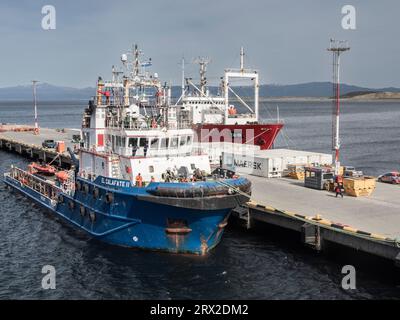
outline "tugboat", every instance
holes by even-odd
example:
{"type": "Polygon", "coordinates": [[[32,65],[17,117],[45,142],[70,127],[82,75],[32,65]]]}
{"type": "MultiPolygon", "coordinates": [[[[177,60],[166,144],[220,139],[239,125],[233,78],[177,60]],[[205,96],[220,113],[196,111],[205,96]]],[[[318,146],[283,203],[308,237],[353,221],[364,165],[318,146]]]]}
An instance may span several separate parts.
{"type": "Polygon", "coordinates": [[[98,79],[96,96],[90,100],[84,112],[82,124],[82,144],[78,153],[79,160],[69,148],[74,165],[67,171],[53,179],[36,175],[13,166],[4,176],[5,183],[61,217],[69,223],[93,237],[108,243],[122,246],[181,253],[206,254],[219,243],[228,220],[231,210],[249,200],[251,189],[251,182],[241,177],[223,178],[211,174],[210,164],[207,154],[193,147],[194,132],[186,113],[178,114],[170,110],[171,88],[166,85],[162,86],[157,74],[151,74],[145,69],[150,63],[140,61],[140,53],[136,45],[131,53],[134,58],[130,62],[126,53],[121,58],[126,72],[113,70],[111,82],[98,79]]]}

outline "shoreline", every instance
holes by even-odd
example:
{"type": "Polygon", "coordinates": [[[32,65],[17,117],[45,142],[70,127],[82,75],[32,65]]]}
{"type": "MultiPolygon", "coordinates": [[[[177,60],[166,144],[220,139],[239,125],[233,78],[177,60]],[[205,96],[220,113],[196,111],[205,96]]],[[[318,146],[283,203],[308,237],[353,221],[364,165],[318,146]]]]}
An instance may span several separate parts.
{"type": "MultiPolygon", "coordinates": [[[[260,101],[270,101],[293,102],[330,102],[334,99],[330,97],[260,97],[260,101]]],[[[400,102],[400,98],[360,98],[354,97],[356,98],[341,98],[340,101],[345,102],[392,102],[390,103],[396,102],[400,102]]],[[[55,102],[63,102],[67,103],[76,102],[87,102],[87,99],[52,99],[46,100],[44,99],[39,101],[46,105],[55,102]]],[[[32,100],[28,99],[0,99],[0,104],[9,103],[32,103],[32,100]]]]}

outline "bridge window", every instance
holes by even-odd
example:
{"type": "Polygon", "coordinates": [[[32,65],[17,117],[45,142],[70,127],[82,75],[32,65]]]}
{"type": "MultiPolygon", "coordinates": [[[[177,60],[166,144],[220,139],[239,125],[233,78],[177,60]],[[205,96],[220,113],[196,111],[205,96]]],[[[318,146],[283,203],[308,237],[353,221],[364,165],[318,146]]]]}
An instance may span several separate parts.
{"type": "Polygon", "coordinates": [[[186,136],[181,136],[180,139],[180,146],[184,146],[186,143],[186,138],[187,140],[186,136]]]}
{"type": "Polygon", "coordinates": [[[160,147],[161,149],[165,149],[168,148],[169,142],[169,138],[163,138],[161,139],[161,143],[160,147]]]}
{"type": "Polygon", "coordinates": [[[171,142],[170,147],[173,148],[177,148],[178,146],[178,137],[173,137],[172,139],[171,137],[171,142]]]}
{"type": "Polygon", "coordinates": [[[158,149],[159,141],[159,139],[157,138],[152,138],[150,144],[150,148],[153,149],[158,149]]]}
{"type": "Polygon", "coordinates": [[[129,147],[133,147],[138,146],[138,138],[129,138],[129,147]]]}
{"type": "Polygon", "coordinates": [[[119,147],[121,146],[121,142],[122,140],[120,136],[116,136],[116,146],[119,147]]]}
{"type": "Polygon", "coordinates": [[[139,146],[142,147],[146,146],[147,145],[148,147],[148,139],[146,138],[140,138],[139,146]]]}

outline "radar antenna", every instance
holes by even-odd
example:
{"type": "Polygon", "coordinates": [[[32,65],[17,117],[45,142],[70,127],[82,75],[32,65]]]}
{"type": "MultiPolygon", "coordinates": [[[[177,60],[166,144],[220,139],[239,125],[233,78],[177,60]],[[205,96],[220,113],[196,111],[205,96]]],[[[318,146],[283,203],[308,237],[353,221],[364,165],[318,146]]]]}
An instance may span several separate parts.
{"type": "Polygon", "coordinates": [[[199,64],[200,68],[200,90],[203,96],[204,94],[205,96],[206,90],[207,78],[206,77],[207,65],[212,62],[210,61],[212,60],[207,57],[199,57],[195,59],[194,62],[195,63],[199,64]]]}

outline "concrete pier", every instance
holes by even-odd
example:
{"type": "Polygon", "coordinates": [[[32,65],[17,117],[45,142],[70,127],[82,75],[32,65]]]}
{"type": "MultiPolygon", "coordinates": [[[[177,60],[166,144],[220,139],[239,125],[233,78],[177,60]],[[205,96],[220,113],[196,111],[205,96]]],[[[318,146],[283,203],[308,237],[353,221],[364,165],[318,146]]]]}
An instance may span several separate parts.
{"type": "Polygon", "coordinates": [[[260,177],[246,176],[252,183],[252,201],[247,205],[248,211],[247,215],[242,213],[238,215],[243,219],[247,219],[249,224],[254,220],[300,232],[304,243],[313,247],[318,250],[323,250],[323,241],[329,241],[395,261],[397,265],[400,259],[400,186],[377,183],[375,192],[370,197],[351,197],[346,195],[342,198],[336,198],[334,193],[305,188],[302,181],[285,178],[268,179],[260,177]]]}
{"type": "Polygon", "coordinates": [[[48,162],[52,161],[57,156],[56,162],[59,166],[68,167],[71,165],[71,160],[70,155],[66,152],[60,154],[54,149],[42,148],[42,142],[49,139],[57,141],[64,141],[66,146],[73,149],[74,145],[72,142],[72,138],[74,134],[79,134],[79,130],[69,129],[60,130],[44,128],[41,128],[39,136],[30,131],[12,131],[0,132],[0,149],[16,152],[28,158],[42,160],[48,162]]]}

